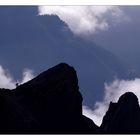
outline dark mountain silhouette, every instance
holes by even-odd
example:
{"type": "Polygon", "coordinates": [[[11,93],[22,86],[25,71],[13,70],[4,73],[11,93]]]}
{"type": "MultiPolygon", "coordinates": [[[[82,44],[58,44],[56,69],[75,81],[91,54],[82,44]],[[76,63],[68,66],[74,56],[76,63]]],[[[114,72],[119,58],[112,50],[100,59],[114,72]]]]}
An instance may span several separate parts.
{"type": "Polygon", "coordinates": [[[111,103],[107,112],[103,119],[102,125],[100,127],[96,126],[93,121],[82,114],[82,96],[79,91],[78,80],[76,72],[74,68],[64,63],[60,63],[54,67],[42,73],[35,78],[31,80],[24,84],[20,85],[15,89],[11,90],[7,89],[0,89],[0,134],[135,134],[140,133],[140,109],[138,99],[134,93],[130,92],[126,93],[120,97],[118,103],[111,103]]]}
{"type": "Polygon", "coordinates": [[[65,23],[57,16],[51,15],[53,16],[39,16],[37,7],[23,6],[2,6],[0,9],[0,65],[9,70],[15,78],[13,79],[21,79],[21,75],[22,71],[26,68],[32,69],[35,71],[35,75],[37,75],[42,71],[47,68],[49,68],[61,62],[67,63],[75,67],[77,71],[79,79],[80,90],[84,99],[83,101],[85,105],[92,107],[97,100],[101,100],[103,95],[104,87],[104,82],[109,82],[113,80],[115,76],[121,79],[130,78],[125,76],[127,71],[122,63],[116,56],[100,46],[99,46],[92,41],[91,42],[83,38],[78,37],[73,34],[70,30],[66,23],[65,23]]]}
{"type": "Polygon", "coordinates": [[[19,85],[16,89],[12,90],[0,89],[0,108],[1,112],[0,119],[0,133],[31,133],[64,134],[78,134],[97,133],[98,128],[92,120],[82,115],[82,97],[79,91],[78,82],[76,72],[73,67],[66,64],[62,63],[44,72],[32,80],[22,85],[19,85]]]}
{"type": "Polygon", "coordinates": [[[122,134],[133,134],[137,133],[140,134],[140,109],[137,96],[133,93],[132,92],[128,92],[126,93],[120,97],[118,103],[113,103],[111,102],[108,110],[106,114],[103,119],[102,126],[101,124],[101,129],[103,133],[108,133],[113,134],[111,133],[122,134]]]}

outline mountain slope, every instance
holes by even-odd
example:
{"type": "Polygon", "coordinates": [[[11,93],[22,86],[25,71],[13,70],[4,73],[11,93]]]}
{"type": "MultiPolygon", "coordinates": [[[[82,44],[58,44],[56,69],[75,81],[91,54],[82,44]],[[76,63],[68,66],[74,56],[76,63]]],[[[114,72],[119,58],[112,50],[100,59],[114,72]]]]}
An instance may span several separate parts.
{"type": "Polygon", "coordinates": [[[0,109],[1,113],[0,118],[0,134],[140,134],[140,109],[137,96],[131,92],[126,93],[120,97],[117,103],[111,103],[107,112],[103,119],[103,121],[100,127],[96,126],[94,122],[90,119],[86,117],[82,114],[82,102],[83,98],[79,90],[78,80],[76,72],[74,68],[64,63],[60,63],[54,67],[38,75],[38,76],[24,84],[20,85],[15,89],[11,90],[7,89],[0,89],[0,109]]]}
{"type": "Polygon", "coordinates": [[[0,92],[0,108],[1,112],[0,119],[0,133],[13,134],[19,133],[24,134],[80,134],[97,133],[98,128],[93,121],[83,115],[82,114],[82,97],[79,91],[78,82],[76,72],[73,67],[66,64],[62,63],[42,73],[38,76],[32,80],[24,84],[19,86],[15,89],[11,90],[1,89],[0,92]]]}

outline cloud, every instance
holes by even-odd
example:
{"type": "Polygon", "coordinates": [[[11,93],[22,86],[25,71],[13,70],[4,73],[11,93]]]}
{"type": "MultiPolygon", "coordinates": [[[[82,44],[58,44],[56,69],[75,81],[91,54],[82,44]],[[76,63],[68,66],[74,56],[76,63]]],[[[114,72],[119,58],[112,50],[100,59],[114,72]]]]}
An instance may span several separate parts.
{"type": "Polygon", "coordinates": [[[21,84],[22,84],[34,78],[34,76],[33,71],[29,69],[25,69],[23,72],[23,77],[20,83],[21,84]]]}
{"type": "Polygon", "coordinates": [[[109,27],[109,20],[112,20],[112,22],[116,22],[121,21],[123,20],[124,14],[122,10],[117,6],[39,6],[38,11],[39,11],[39,15],[46,15],[44,14],[51,15],[57,15],[62,20],[66,23],[67,23],[70,29],[76,34],[93,34],[98,32],[99,31],[107,30],[109,27]]]}
{"type": "Polygon", "coordinates": [[[11,76],[6,69],[5,71],[1,65],[0,66],[0,88],[6,88],[11,89],[15,88],[15,82],[11,76]]]}
{"type": "Polygon", "coordinates": [[[0,64],[0,88],[14,89],[16,87],[16,83],[22,84],[30,80],[34,77],[33,72],[33,71],[29,69],[25,69],[23,72],[22,80],[17,80],[17,81],[13,79],[13,78],[8,71],[9,70],[5,70],[0,64]]]}
{"type": "Polygon", "coordinates": [[[130,91],[136,93],[134,94],[138,97],[139,101],[139,105],[140,103],[140,78],[136,78],[133,80],[120,80],[116,79],[112,82],[110,83],[105,83],[105,93],[102,101],[100,102],[96,102],[95,107],[94,105],[94,109],[91,109],[85,106],[83,106],[83,115],[84,113],[87,117],[91,118],[99,127],[101,125],[103,117],[108,109],[109,105],[109,104],[112,100],[112,102],[117,102],[120,96],[126,92],[130,91]]]}
{"type": "Polygon", "coordinates": [[[87,116],[88,118],[92,119],[95,124],[100,125],[100,122],[102,122],[102,113],[99,111],[101,111],[104,109],[100,110],[102,109],[100,107],[97,113],[97,111],[92,109],[87,106],[83,106],[82,109],[83,107],[83,115],[87,116]]]}

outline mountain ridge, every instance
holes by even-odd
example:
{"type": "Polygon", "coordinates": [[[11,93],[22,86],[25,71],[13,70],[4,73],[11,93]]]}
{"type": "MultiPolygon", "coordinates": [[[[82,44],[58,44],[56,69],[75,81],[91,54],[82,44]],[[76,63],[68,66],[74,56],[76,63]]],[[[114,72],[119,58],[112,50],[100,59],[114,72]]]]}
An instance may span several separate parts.
{"type": "Polygon", "coordinates": [[[76,72],[74,68],[64,63],[62,63],[42,73],[30,81],[24,84],[20,85],[15,89],[11,90],[5,89],[1,89],[2,94],[1,95],[4,103],[0,107],[3,108],[2,114],[3,114],[0,118],[0,124],[2,124],[0,127],[0,133],[29,133],[34,134],[38,133],[45,134],[72,134],[78,134],[85,133],[89,134],[92,133],[96,133],[98,128],[91,119],[87,118],[86,116],[82,115],[82,97],[79,91],[78,81],[77,77],[76,72]],[[12,117],[10,119],[8,114],[12,117]]]}
{"type": "Polygon", "coordinates": [[[137,96],[132,92],[128,92],[122,95],[116,104],[111,102],[109,108],[104,117],[101,126],[99,127],[89,118],[83,115],[82,110],[82,103],[83,99],[81,94],[79,90],[78,79],[76,71],[73,67],[65,63],[61,63],[57,65],[40,74],[33,79],[23,84],[12,90],[6,89],[0,89],[0,109],[1,113],[0,118],[0,134],[140,134],[140,109],[137,96]]]}

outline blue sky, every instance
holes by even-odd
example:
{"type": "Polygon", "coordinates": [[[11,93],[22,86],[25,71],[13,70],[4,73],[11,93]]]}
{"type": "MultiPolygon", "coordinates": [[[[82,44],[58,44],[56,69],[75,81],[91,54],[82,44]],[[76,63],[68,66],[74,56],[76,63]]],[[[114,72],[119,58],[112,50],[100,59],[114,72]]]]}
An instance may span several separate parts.
{"type": "Polygon", "coordinates": [[[116,101],[121,94],[128,90],[134,91],[139,98],[139,86],[140,65],[139,63],[140,41],[139,37],[140,33],[140,21],[139,17],[140,7],[138,6],[63,6],[41,6],[37,7],[23,6],[13,7],[11,6],[5,7],[0,6],[0,11],[0,56],[0,88],[14,88],[16,82],[23,83],[31,79],[40,73],[61,62],[67,63],[71,65],[76,69],[79,81],[79,87],[84,99],[83,104],[85,113],[96,118],[97,123],[99,124],[104,113],[107,108],[110,101],[116,101]],[[102,112],[100,115],[99,111],[102,112]]]}

